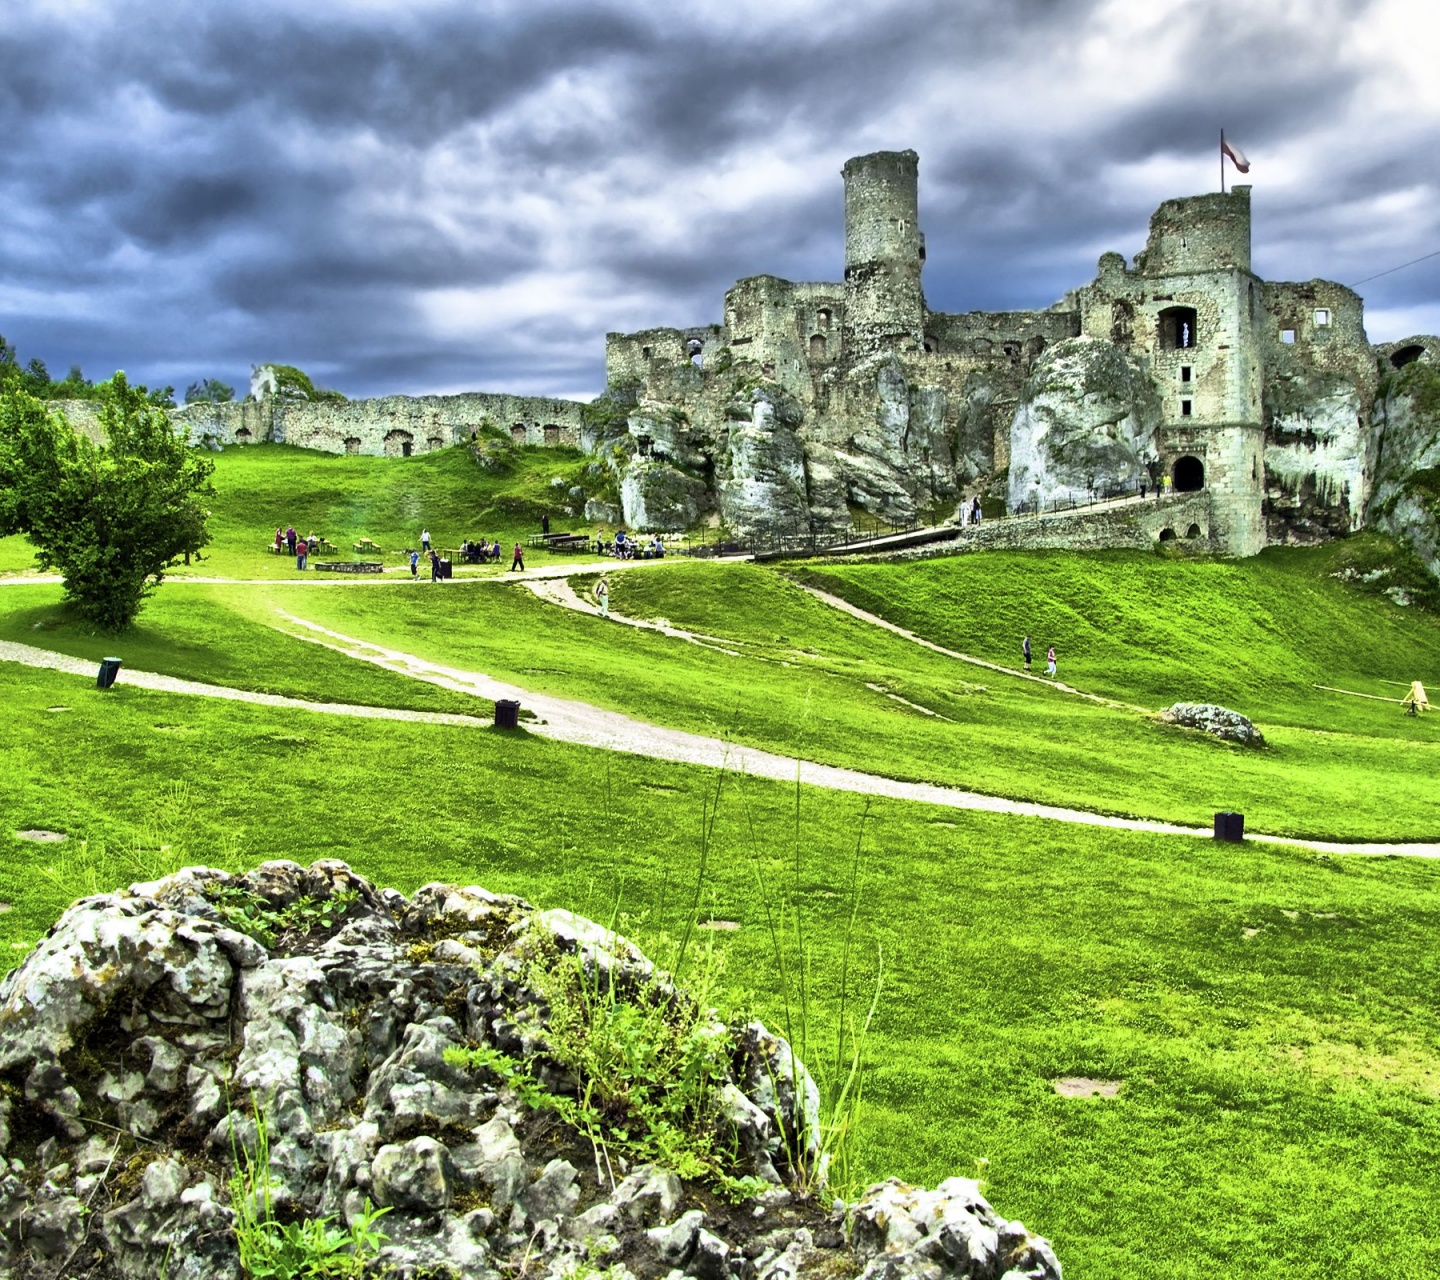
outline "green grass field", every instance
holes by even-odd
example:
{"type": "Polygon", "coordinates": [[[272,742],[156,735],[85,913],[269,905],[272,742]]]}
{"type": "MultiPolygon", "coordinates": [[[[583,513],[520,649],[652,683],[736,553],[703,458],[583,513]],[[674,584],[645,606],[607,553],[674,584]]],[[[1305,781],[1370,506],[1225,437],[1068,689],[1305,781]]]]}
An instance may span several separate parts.
{"type": "MultiPolygon", "coordinates": [[[[1440,1191],[1440,864],[1421,859],[1332,857],[876,800],[803,788],[797,858],[794,788],[732,775],[724,780],[699,914],[740,924],[707,936],[726,953],[728,998],[780,1025],[784,1006],[764,915],[782,887],[799,892],[814,999],[805,1053],[821,1068],[833,1057],[846,920],[856,906],[855,948],[866,993],[883,955],[882,997],[867,1051],[866,1113],[855,1151],[863,1174],[932,1183],[983,1160],[996,1207],[1053,1239],[1071,1280],[1196,1277],[1429,1277],[1440,1271],[1433,1206],[1440,1191]],[[1116,1098],[1060,1098],[1051,1082],[1070,1074],[1121,1082],[1116,1098]],[[862,849],[857,903],[847,892],[857,840],[862,849]]],[[[617,612],[672,622],[722,642],[709,647],[576,614],[503,583],[316,585],[250,545],[249,510],[264,539],[280,518],[403,540],[409,484],[436,539],[489,532],[483,515],[548,493],[551,468],[542,458],[476,490],[462,450],[398,463],[255,448],[220,455],[216,553],[199,574],[287,581],[165,584],[124,638],[88,634],[71,620],[54,585],[0,586],[0,638],[210,682],[307,698],[489,715],[488,703],[357,662],[289,635],[279,609],[368,640],[650,720],[868,771],[1095,809],[1204,823],[1215,808],[1243,808],[1251,828],[1384,840],[1440,837],[1440,716],[1408,721],[1395,705],[1327,694],[1316,683],[1393,696],[1414,677],[1440,688],[1440,629],[1434,617],[1363,594],[1332,576],[1346,547],[1272,551],[1250,562],[1166,561],[1143,555],[989,555],[903,565],[746,566],[666,563],[612,576],[617,612]],[[1106,707],[938,655],[815,601],[791,574],[968,654],[1017,667],[1019,636],[1058,645],[1063,679],[1126,705],[1106,707]],[[1255,717],[1273,745],[1252,753],[1157,724],[1145,713],[1179,699],[1213,698],[1255,717]],[[320,476],[333,461],[339,482],[322,502],[320,476]]],[[[45,867],[120,877],[182,862],[337,857],[405,891],[433,878],[474,882],[607,918],[617,909],[642,943],[682,930],[696,893],[702,805],[716,793],[714,772],[479,728],[358,720],[153,692],[1,663],[0,944],[17,961],[68,899],[45,867]],[[13,834],[33,827],[70,833],[67,845],[36,845],[13,834]]]]}

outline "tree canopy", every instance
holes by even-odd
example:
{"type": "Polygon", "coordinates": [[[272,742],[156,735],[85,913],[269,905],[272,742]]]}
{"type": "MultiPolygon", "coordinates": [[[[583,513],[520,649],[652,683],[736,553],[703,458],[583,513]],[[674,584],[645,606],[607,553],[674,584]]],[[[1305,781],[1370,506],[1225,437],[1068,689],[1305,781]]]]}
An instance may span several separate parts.
{"type": "MultiPolygon", "coordinates": [[[[72,365],[64,379],[54,380],[43,360],[37,357],[22,366],[15,348],[0,334],[0,393],[16,390],[23,391],[43,400],[97,400],[102,398],[108,383],[95,383],[85,377],[79,365],[72,365]]],[[[144,392],[150,403],[174,408],[174,387],[168,387],[144,392]]]]}
{"type": "Polygon", "coordinates": [[[77,431],[32,393],[18,387],[0,385],[0,534],[24,533],[34,545],[40,567],[61,571],[67,596],[83,618],[107,630],[127,628],[170,565],[209,542],[202,498],[210,494],[211,461],[190,448],[143,386],[131,387],[122,372],[100,387],[98,417],[105,439],[99,446],[77,431]]]}

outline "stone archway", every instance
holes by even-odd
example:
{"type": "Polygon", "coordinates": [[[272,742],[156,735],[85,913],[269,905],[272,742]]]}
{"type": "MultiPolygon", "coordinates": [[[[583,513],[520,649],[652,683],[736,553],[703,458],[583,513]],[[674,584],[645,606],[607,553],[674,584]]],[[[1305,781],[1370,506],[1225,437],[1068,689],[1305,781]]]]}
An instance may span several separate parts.
{"type": "Polygon", "coordinates": [[[1158,536],[1159,541],[1164,542],[1175,540],[1177,536],[1175,529],[1170,527],[1166,527],[1161,530],[1158,536]]]}
{"type": "Polygon", "coordinates": [[[1178,492],[1194,492],[1204,488],[1205,482],[1203,461],[1192,455],[1186,455],[1177,459],[1172,470],[1172,482],[1174,490],[1178,492]]]}
{"type": "Polygon", "coordinates": [[[400,430],[391,430],[384,438],[383,446],[385,457],[408,457],[412,455],[414,438],[411,432],[400,430]]]}

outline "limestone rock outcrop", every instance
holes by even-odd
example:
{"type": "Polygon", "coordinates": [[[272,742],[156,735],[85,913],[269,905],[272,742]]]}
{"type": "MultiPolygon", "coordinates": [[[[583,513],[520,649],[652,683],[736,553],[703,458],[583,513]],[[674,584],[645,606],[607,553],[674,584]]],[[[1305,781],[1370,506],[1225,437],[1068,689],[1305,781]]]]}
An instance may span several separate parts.
{"type": "Polygon", "coordinates": [[[271,862],[241,877],[202,867],[75,903],[0,989],[0,1277],[111,1280],[241,1280],[237,1223],[268,1205],[276,1224],[327,1220],[336,1232],[371,1223],[366,1276],[561,1279],[602,1269],[614,1280],[776,1280],[862,1274],[872,1280],[1060,1280],[1049,1244],[994,1213],[973,1182],[954,1178],[929,1192],[892,1181],[874,1186],[852,1206],[822,1200],[816,1085],[785,1043],[758,1023],[729,1027],[698,1006],[631,943],[587,919],[474,887],[429,884],[407,899],[330,862],[271,862]],[[733,1158],[744,1204],[728,1205],[711,1186],[626,1154],[622,1135],[569,1128],[562,1100],[576,1100],[582,1083],[556,1054],[558,998],[543,976],[564,970],[587,991],[686,1015],[701,1043],[725,1046],[712,1112],[701,1113],[733,1158]]]}
{"type": "Polygon", "coordinates": [[[736,395],[726,407],[727,432],[723,458],[718,468],[718,499],[722,520],[728,528],[744,534],[772,528],[809,529],[804,449],[797,431],[803,416],[799,405],[779,388],[764,383],[752,391],[736,395]]]}
{"type": "Polygon", "coordinates": [[[1038,501],[1046,508],[1065,501],[1085,502],[1111,491],[1134,490],[1142,478],[1148,478],[1158,456],[1154,440],[1160,423],[1160,405],[1151,380],[1134,359],[1112,344],[1085,335],[1054,344],[1038,359],[1026,383],[1010,429],[1009,503],[1013,510],[1038,501]]]}
{"type": "Polygon", "coordinates": [[[1214,704],[1181,703],[1174,704],[1158,715],[1162,722],[1199,730],[1218,738],[1248,746],[1265,746],[1264,737],[1248,718],[1239,713],[1214,704]]]}
{"type": "Polygon", "coordinates": [[[1368,522],[1410,545],[1432,576],[1440,580],[1440,338],[1417,338],[1393,345],[1398,352],[1419,353],[1388,376],[1376,405],[1376,424],[1379,441],[1375,475],[1368,514],[1368,522]]]}

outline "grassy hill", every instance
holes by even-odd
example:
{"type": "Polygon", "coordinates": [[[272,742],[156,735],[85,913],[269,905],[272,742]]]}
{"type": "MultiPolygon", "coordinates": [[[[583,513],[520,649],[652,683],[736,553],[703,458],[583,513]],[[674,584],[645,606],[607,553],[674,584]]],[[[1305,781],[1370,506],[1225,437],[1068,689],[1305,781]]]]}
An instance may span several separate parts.
{"type": "MultiPolygon", "coordinates": [[[[197,859],[246,866],[268,857],[342,857],[385,884],[455,878],[610,919],[651,947],[711,918],[739,926],[705,935],[725,958],[727,1000],[795,1030],[809,1060],[832,1077],[844,1016],[882,974],[855,1173],[930,1182],[984,1168],[996,1206],[1054,1239],[1071,1280],[1430,1276],[1440,1271],[1432,1208],[1440,1191],[1440,865],[1419,859],[1350,858],[950,810],[781,785],[486,729],[359,720],[118,687],[0,662],[0,949],[18,959],[73,894],[197,859]],[[780,900],[796,903],[809,985],[803,1037],[766,922],[780,900]],[[1119,1082],[1116,1098],[1061,1098],[1053,1082],[1068,1075],[1119,1082]],[[60,847],[17,838],[31,827],[69,833],[60,847]],[[713,815],[702,874],[700,828],[713,815]]],[[[1393,704],[1323,692],[1316,683],[1390,696],[1415,677],[1440,692],[1440,624],[1333,577],[1366,550],[1363,541],[1226,562],[1121,554],[987,555],[911,564],[768,567],[669,562],[611,574],[615,611],[686,627],[699,643],[577,614],[482,574],[454,584],[322,584],[262,550],[278,522],[406,546],[426,523],[438,542],[527,531],[582,461],[550,450],[517,452],[510,475],[483,474],[462,449],[400,462],[263,447],[218,456],[214,555],[189,573],[262,581],[166,583],[124,638],[77,627],[51,584],[0,587],[0,638],[204,681],[306,698],[488,715],[489,705],[303,642],[279,610],[415,654],[670,725],[869,771],[1096,809],[1204,822],[1216,808],[1243,808],[1252,828],[1395,839],[1440,836],[1440,715],[1411,721],[1393,704]],[[1016,669],[1021,635],[1058,646],[1063,679],[1118,704],[1102,705],[937,654],[820,603],[795,580],[817,584],[943,645],[1016,669]],[[1156,723],[1149,713],[1177,699],[1216,699],[1258,719],[1272,746],[1250,752],[1156,723]]]]}

